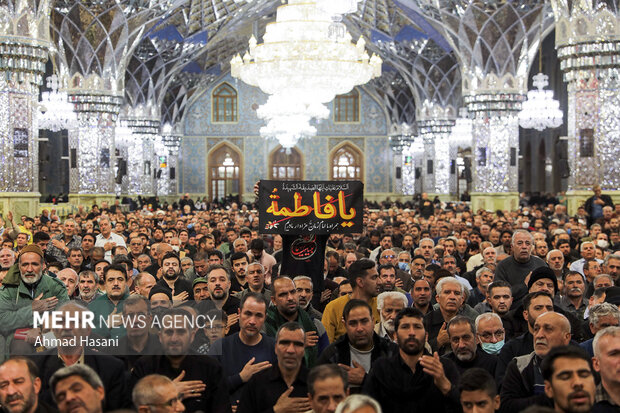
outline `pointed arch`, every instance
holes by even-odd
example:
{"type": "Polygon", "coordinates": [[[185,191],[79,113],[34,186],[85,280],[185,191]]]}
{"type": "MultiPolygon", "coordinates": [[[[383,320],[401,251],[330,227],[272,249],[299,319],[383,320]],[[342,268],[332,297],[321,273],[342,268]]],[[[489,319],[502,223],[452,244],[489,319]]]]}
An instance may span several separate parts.
{"type": "Polygon", "coordinates": [[[215,87],[212,92],[212,123],[234,123],[238,122],[238,94],[236,89],[227,82],[223,82],[215,87]]]}
{"type": "Polygon", "coordinates": [[[242,153],[234,146],[226,142],[222,142],[210,150],[208,156],[208,192],[210,201],[221,199],[229,195],[237,196],[241,196],[243,163],[242,153]]]}
{"type": "Polygon", "coordinates": [[[363,181],[364,175],[363,167],[364,163],[364,159],[363,152],[355,145],[349,141],[345,141],[333,149],[330,154],[330,170],[329,175],[331,180],[358,180],[363,181]]]}
{"type": "Polygon", "coordinates": [[[303,180],[304,174],[304,159],[300,150],[296,147],[288,149],[283,148],[280,144],[269,154],[269,175],[271,180],[303,180]]]}

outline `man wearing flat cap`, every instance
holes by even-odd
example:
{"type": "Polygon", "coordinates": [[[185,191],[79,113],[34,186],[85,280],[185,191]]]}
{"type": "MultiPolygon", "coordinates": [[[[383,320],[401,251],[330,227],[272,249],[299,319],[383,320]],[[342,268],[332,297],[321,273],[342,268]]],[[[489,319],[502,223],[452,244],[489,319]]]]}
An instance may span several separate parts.
{"type": "Polygon", "coordinates": [[[11,342],[11,354],[34,352],[33,343],[41,333],[40,328],[33,328],[33,312],[43,312],[54,309],[59,305],[69,301],[67,290],[63,282],[44,273],[43,251],[34,243],[23,248],[19,255],[17,262],[10,268],[0,287],[0,330],[11,342]]]}

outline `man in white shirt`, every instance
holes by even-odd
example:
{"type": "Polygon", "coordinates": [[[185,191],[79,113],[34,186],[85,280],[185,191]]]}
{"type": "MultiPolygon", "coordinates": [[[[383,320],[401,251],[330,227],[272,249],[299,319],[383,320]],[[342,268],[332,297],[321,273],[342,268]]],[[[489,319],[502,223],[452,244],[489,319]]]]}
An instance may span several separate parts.
{"type": "Polygon", "coordinates": [[[116,234],[111,231],[112,227],[109,218],[105,217],[101,217],[99,221],[99,227],[101,232],[96,238],[95,247],[103,247],[105,251],[104,259],[111,263],[112,261],[112,249],[116,246],[122,246],[126,248],[126,244],[124,240],[121,236],[116,234]]]}

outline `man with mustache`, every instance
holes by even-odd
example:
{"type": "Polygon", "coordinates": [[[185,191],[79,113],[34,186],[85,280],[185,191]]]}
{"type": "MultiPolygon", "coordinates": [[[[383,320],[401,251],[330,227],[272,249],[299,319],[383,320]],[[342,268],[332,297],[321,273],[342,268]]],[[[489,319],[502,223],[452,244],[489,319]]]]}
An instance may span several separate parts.
{"type": "Polygon", "coordinates": [[[412,308],[404,308],[397,316],[395,320],[395,326],[399,351],[389,356],[377,360],[364,382],[363,393],[372,397],[379,402],[384,412],[441,412],[460,411],[460,404],[458,391],[454,384],[458,383],[458,372],[453,363],[445,358],[440,358],[436,352],[432,355],[425,351],[425,344],[427,337],[422,314],[419,310],[412,308]]]}
{"type": "Polygon", "coordinates": [[[405,295],[396,291],[389,291],[379,294],[377,300],[377,308],[380,314],[380,323],[375,324],[374,331],[381,337],[392,342],[396,342],[396,338],[394,326],[394,320],[399,311],[408,306],[408,301],[405,295]]]}
{"type": "Polygon", "coordinates": [[[38,369],[33,361],[24,357],[16,356],[7,360],[0,365],[0,403],[6,413],[51,413],[55,410],[50,406],[38,400],[38,395],[41,389],[41,380],[38,376],[38,369]]]}
{"type": "Polygon", "coordinates": [[[583,349],[572,346],[565,346],[552,349],[543,361],[541,370],[545,381],[545,394],[552,399],[556,413],[586,413],[590,412],[594,403],[595,393],[595,382],[589,358],[583,349]]]}
{"type": "Polygon", "coordinates": [[[103,384],[96,372],[87,366],[80,364],[75,364],[58,370],[51,379],[50,387],[51,387],[60,413],[66,413],[73,412],[77,410],[84,413],[100,413],[104,412],[102,403],[105,397],[106,392],[103,384]]]}
{"type": "Polygon", "coordinates": [[[231,279],[231,289],[230,289],[232,293],[239,293],[244,289],[248,287],[246,275],[249,262],[247,254],[240,252],[236,252],[230,255],[230,266],[232,270],[233,276],[231,279]]]}
{"type": "Polygon", "coordinates": [[[225,337],[212,344],[209,354],[218,360],[222,365],[228,388],[232,405],[237,404],[245,385],[255,374],[276,364],[275,347],[275,340],[261,332],[265,323],[266,313],[268,305],[261,293],[251,292],[242,297],[239,313],[240,332],[225,337]]]}
{"type": "Polygon", "coordinates": [[[568,345],[571,339],[571,324],[564,315],[553,312],[548,312],[539,315],[534,324],[534,349],[532,353],[514,358],[508,365],[503,381],[500,395],[502,403],[500,412],[514,412],[521,411],[531,405],[536,404],[544,406],[552,406],[552,401],[545,393],[545,385],[540,367],[543,359],[553,348],[568,345]]]}
{"type": "Polygon", "coordinates": [[[425,315],[432,311],[433,309],[430,303],[431,301],[431,292],[432,288],[430,283],[426,279],[422,278],[415,281],[411,290],[411,294],[413,301],[413,307],[419,310],[425,315]]]}
{"type": "Polygon", "coordinates": [[[384,356],[390,356],[396,352],[396,345],[378,336],[373,330],[374,324],[370,305],[365,300],[351,299],[345,306],[342,315],[346,329],[346,333],[325,349],[319,359],[319,364],[337,364],[347,371],[352,393],[358,393],[374,362],[384,356]]]}
{"type": "Polygon", "coordinates": [[[244,296],[250,292],[256,292],[261,294],[269,304],[271,300],[272,291],[265,287],[265,275],[263,266],[258,262],[253,262],[248,264],[246,269],[247,275],[246,274],[247,282],[247,288],[236,294],[235,297],[242,301],[244,296]]]}
{"type": "Polygon", "coordinates": [[[170,291],[174,302],[183,302],[189,300],[193,300],[193,292],[192,283],[182,276],[180,259],[175,252],[169,251],[161,258],[161,268],[162,276],[156,284],[170,291]]]}
{"type": "Polygon", "coordinates": [[[81,272],[78,276],[78,285],[79,295],[76,301],[81,303],[86,306],[95,299],[104,293],[100,292],[98,287],[99,283],[99,278],[94,271],[86,270],[81,272]]]}
{"type": "Polygon", "coordinates": [[[565,310],[573,313],[579,320],[583,320],[583,317],[585,310],[588,306],[588,300],[585,299],[584,295],[586,287],[584,277],[581,273],[574,271],[569,271],[564,280],[565,295],[560,299],[559,306],[565,310]]]}
{"type": "Polygon", "coordinates": [[[497,363],[497,357],[487,353],[477,346],[476,335],[474,331],[474,324],[469,318],[459,315],[452,319],[447,326],[447,330],[452,351],[443,357],[450,360],[454,363],[460,374],[471,368],[477,367],[482,368],[494,375],[497,363]]]}
{"type": "Polygon", "coordinates": [[[31,354],[34,350],[33,345],[41,333],[40,328],[30,328],[33,324],[33,311],[42,312],[53,309],[59,304],[69,301],[66,287],[61,281],[44,273],[43,251],[36,245],[32,244],[23,248],[19,255],[18,260],[9,270],[2,282],[2,288],[0,292],[0,330],[4,336],[13,336],[17,329],[25,329],[23,333],[24,340],[13,339],[11,343],[11,354],[31,354]]]}
{"type": "Polygon", "coordinates": [[[95,332],[104,337],[109,337],[116,338],[125,335],[125,329],[120,323],[118,315],[122,313],[125,299],[129,296],[127,285],[127,273],[125,267],[120,264],[112,264],[104,270],[103,276],[105,288],[105,294],[97,298],[90,303],[88,307],[95,315],[95,332]],[[108,325],[101,322],[102,317],[108,319],[108,325]]]}

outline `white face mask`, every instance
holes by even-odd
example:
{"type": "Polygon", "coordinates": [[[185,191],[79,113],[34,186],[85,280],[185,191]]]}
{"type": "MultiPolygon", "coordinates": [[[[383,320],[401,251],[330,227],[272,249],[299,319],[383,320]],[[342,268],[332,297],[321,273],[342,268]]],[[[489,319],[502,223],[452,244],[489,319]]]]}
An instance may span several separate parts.
{"type": "Polygon", "coordinates": [[[172,246],[173,251],[177,252],[178,254],[179,250],[179,246],[172,246]]]}
{"type": "Polygon", "coordinates": [[[524,229],[528,229],[529,227],[529,222],[524,222],[523,221],[522,226],[524,229]]]}
{"type": "Polygon", "coordinates": [[[607,241],[603,239],[599,239],[601,240],[597,240],[596,245],[604,249],[607,249],[609,245],[608,241],[607,241]]]}

